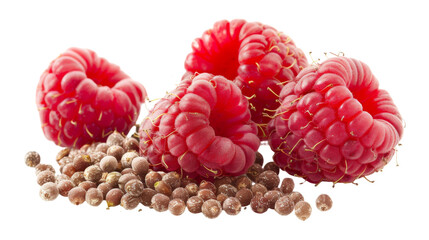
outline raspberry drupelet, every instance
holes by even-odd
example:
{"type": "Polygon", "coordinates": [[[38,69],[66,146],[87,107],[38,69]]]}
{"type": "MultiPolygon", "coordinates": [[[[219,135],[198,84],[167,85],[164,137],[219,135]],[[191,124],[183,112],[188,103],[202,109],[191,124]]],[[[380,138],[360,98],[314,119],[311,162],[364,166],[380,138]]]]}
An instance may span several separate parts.
{"type": "Polygon", "coordinates": [[[395,148],[402,136],[403,128],[401,115],[387,91],[380,89],[378,81],[365,63],[354,59],[343,57],[335,57],[327,60],[319,65],[308,67],[301,71],[295,82],[288,83],[282,90],[280,95],[281,107],[277,110],[268,126],[269,136],[269,143],[275,154],[273,158],[278,166],[292,175],[300,176],[312,183],[318,183],[322,181],[336,182],[353,182],[357,179],[371,174],[382,169],[391,159],[395,152],[395,148]]]}
{"type": "Polygon", "coordinates": [[[278,96],[283,85],[294,80],[300,70],[309,64],[302,50],[298,48],[290,37],[278,31],[273,27],[256,22],[248,22],[239,19],[230,21],[224,20],[216,22],[212,28],[204,32],[202,36],[194,40],[192,47],[192,51],[185,60],[185,68],[188,72],[182,77],[186,79],[196,72],[206,72],[222,76],[233,81],[238,86],[249,101],[249,108],[251,110],[252,120],[258,124],[258,135],[261,140],[267,140],[266,126],[270,119],[267,115],[271,115],[274,110],[279,106],[278,96]]]}

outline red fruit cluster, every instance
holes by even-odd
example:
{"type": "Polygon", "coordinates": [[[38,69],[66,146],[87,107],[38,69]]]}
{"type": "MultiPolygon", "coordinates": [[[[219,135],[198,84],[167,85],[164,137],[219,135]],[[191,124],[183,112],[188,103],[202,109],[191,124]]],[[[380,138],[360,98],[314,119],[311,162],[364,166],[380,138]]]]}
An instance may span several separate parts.
{"type": "Polygon", "coordinates": [[[279,107],[278,96],[282,87],[287,83],[294,80],[299,71],[308,65],[307,60],[301,49],[297,48],[291,38],[270,26],[255,22],[247,22],[243,20],[228,21],[224,20],[215,23],[212,29],[205,31],[201,37],[196,39],[192,45],[193,51],[186,57],[185,66],[189,76],[197,72],[201,73],[205,72],[223,76],[234,81],[249,101],[249,109],[251,109],[252,120],[258,124],[259,136],[262,141],[267,139],[265,128],[270,119],[267,115],[279,107]]]}
{"type": "MultiPolygon", "coordinates": [[[[260,141],[267,140],[275,153],[273,158],[277,165],[289,173],[315,183],[323,181],[340,182],[351,182],[381,169],[390,161],[403,132],[402,119],[389,94],[378,87],[378,82],[366,64],[354,59],[342,57],[332,58],[316,66],[309,66],[306,58],[301,49],[297,48],[291,38],[268,25],[242,20],[222,21],[216,23],[192,43],[192,51],[185,60],[186,71],[179,86],[158,102],[143,121],[140,128],[140,153],[149,160],[154,170],[178,171],[191,177],[210,179],[224,175],[243,175],[253,163],[260,141]]],[[[43,74],[38,85],[36,99],[44,134],[50,140],[61,146],[78,147],[89,143],[106,140],[107,136],[115,130],[124,134],[134,125],[147,94],[143,86],[132,80],[116,66],[97,56],[93,51],[75,48],[71,48],[54,60],[43,74]]]]}
{"type": "Polygon", "coordinates": [[[141,104],[144,102],[147,94],[143,86],[137,82],[133,81],[115,65],[102,58],[98,57],[93,51],[84,49],[70,48],[51,63],[46,71],[42,74],[37,88],[36,99],[44,134],[50,140],[61,146],[72,147],[77,147],[97,141],[105,141],[108,135],[115,130],[122,133],[126,134],[135,123],[139,114],[141,104]]]}
{"type": "Polygon", "coordinates": [[[389,162],[395,152],[395,148],[402,136],[403,128],[401,116],[388,93],[384,90],[379,89],[379,84],[367,65],[357,60],[343,57],[338,57],[327,60],[318,66],[310,66],[300,72],[295,82],[290,82],[283,88],[280,96],[281,106],[277,111],[268,127],[269,135],[269,143],[275,154],[273,158],[280,168],[286,170],[289,174],[302,177],[311,183],[318,183],[322,181],[341,182],[351,182],[381,169],[389,162]]]}
{"type": "Polygon", "coordinates": [[[239,88],[230,81],[221,76],[205,73],[194,77],[183,80],[178,87],[158,102],[141,124],[139,133],[141,155],[146,156],[155,170],[176,171],[192,177],[212,178],[223,175],[237,175],[244,174],[249,166],[253,164],[260,142],[258,137],[256,124],[250,120],[250,113],[247,100],[241,93],[239,88]]]}

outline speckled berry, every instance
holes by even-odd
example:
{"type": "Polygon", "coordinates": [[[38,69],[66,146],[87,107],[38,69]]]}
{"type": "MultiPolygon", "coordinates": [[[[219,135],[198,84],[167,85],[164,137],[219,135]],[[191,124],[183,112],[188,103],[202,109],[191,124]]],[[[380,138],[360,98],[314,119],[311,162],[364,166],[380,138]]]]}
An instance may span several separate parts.
{"type": "Polygon", "coordinates": [[[168,205],[168,209],[173,215],[178,216],[184,213],[186,206],[185,202],[182,199],[176,198],[170,201],[168,205]]]}
{"type": "Polygon", "coordinates": [[[275,204],[275,208],[274,208],[277,213],[281,215],[288,215],[293,211],[294,207],[294,203],[292,199],[288,196],[283,196],[278,199],[275,204]]]}
{"type": "Polygon", "coordinates": [[[62,149],[57,153],[56,158],[57,163],[61,164],[60,163],[60,160],[63,159],[63,158],[68,156],[71,150],[71,148],[64,148],[62,149]]]}
{"type": "Polygon", "coordinates": [[[327,211],[332,208],[333,202],[329,195],[325,194],[320,194],[316,200],[316,204],[317,208],[321,211],[327,211]]]}
{"type": "Polygon", "coordinates": [[[163,181],[169,185],[170,185],[173,190],[176,188],[180,187],[181,183],[180,176],[180,174],[176,172],[171,172],[167,173],[162,177],[162,181],[163,181]]]}
{"type": "Polygon", "coordinates": [[[124,192],[118,188],[113,188],[106,194],[106,198],[105,199],[108,207],[111,207],[119,205],[121,203],[121,199],[124,194],[124,192]]]}
{"type": "Polygon", "coordinates": [[[299,202],[300,201],[304,201],[304,198],[302,194],[298,192],[293,192],[288,195],[294,203],[295,204],[299,202]]]}
{"type": "Polygon", "coordinates": [[[239,200],[242,206],[248,206],[250,204],[251,200],[253,197],[253,193],[250,189],[246,188],[241,188],[243,189],[238,190],[235,197],[239,200]]]}
{"type": "Polygon", "coordinates": [[[31,152],[27,152],[25,156],[25,164],[30,167],[34,167],[38,165],[40,162],[40,156],[37,152],[33,151],[29,151],[31,152]]]}
{"type": "Polygon", "coordinates": [[[108,147],[106,154],[110,156],[112,156],[116,158],[118,162],[121,161],[122,156],[125,154],[125,151],[121,146],[115,145],[108,147]]]}
{"type": "Polygon", "coordinates": [[[144,188],[140,196],[140,202],[145,206],[149,207],[151,204],[152,197],[157,193],[154,189],[148,188],[144,188]]]}
{"type": "Polygon", "coordinates": [[[275,190],[271,190],[264,194],[264,197],[268,200],[268,204],[269,208],[273,209],[275,208],[275,204],[278,199],[283,196],[283,193],[279,191],[275,190]]]}
{"type": "Polygon", "coordinates": [[[241,204],[240,200],[234,197],[229,197],[223,202],[222,207],[223,205],[223,210],[229,215],[236,215],[240,213],[241,209],[241,204]]]}
{"type": "Polygon", "coordinates": [[[117,187],[119,182],[119,180],[122,175],[121,173],[114,171],[112,172],[111,172],[107,174],[105,182],[109,184],[113,187],[117,187]]]}
{"type": "Polygon", "coordinates": [[[73,158],[66,156],[57,161],[59,166],[62,167],[63,167],[67,164],[72,164],[73,162],[73,158]]]}
{"type": "Polygon", "coordinates": [[[263,196],[268,190],[265,186],[259,183],[255,183],[257,184],[252,185],[251,189],[254,195],[258,192],[262,193],[263,196]]]}
{"type": "Polygon", "coordinates": [[[196,196],[199,190],[199,188],[197,184],[195,183],[188,183],[185,187],[185,188],[188,193],[190,197],[195,196],[196,196]]]}
{"type": "Polygon", "coordinates": [[[194,213],[200,213],[202,209],[201,209],[204,202],[204,201],[201,197],[197,196],[193,196],[189,198],[186,203],[189,212],[196,214],[194,213]]]}
{"type": "Polygon", "coordinates": [[[253,181],[255,182],[260,174],[264,171],[261,165],[259,164],[253,164],[247,171],[246,175],[253,181]]]}
{"type": "Polygon", "coordinates": [[[59,195],[59,191],[56,184],[52,182],[45,182],[41,187],[39,192],[39,196],[44,200],[47,201],[51,201],[55,200],[58,196],[59,195]]]}
{"type": "Polygon", "coordinates": [[[171,195],[172,200],[173,199],[177,198],[182,199],[185,203],[188,200],[189,196],[189,195],[186,189],[182,187],[177,187],[179,188],[174,189],[171,195]]]}
{"type": "Polygon", "coordinates": [[[100,183],[97,187],[97,189],[101,191],[103,195],[103,199],[105,199],[107,194],[112,188],[112,187],[109,183],[105,182],[104,183],[100,183]]]}
{"type": "Polygon", "coordinates": [[[96,183],[101,179],[103,172],[100,167],[96,165],[94,165],[87,167],[84,171],[84,177],[87,181],[91,181],[96,183]]]}
{"type": "Polygon", "coordinates": [[[206,201],[205,201],[202,206],[202,212],[205,217],[212,219],[218,217],[221,213],[222,212],[222,208],[219,202],[220,201],[218,201],[214,199],[210,199],[206,201]]]}
{"type": "Polygon", "coordinates": [[[137,207],[140,202],[140,198],[132,195],[128,193],[127,193],[122,196],[120,205],[125,209],[127,210],[131,210],[137,207]]]}
{"type": "Polygon", "coordinates": [[[130,151],[139,151],[139,141],[134,138],[130,138],[128,137],[124,139],[122,145],[125,151],[129,152],[130,151]]]}
{"type": "Polygon", "coordinates": [[[101,152],[97,152],[95,151],[91,153],[89,153],[91,159],[91,163],[94,164],[99,164],[102,158],[103,159],[106,155],[107,157],[106,153],[101,152]]]}
{"type": "Polygon", "coordinates": [[[95,151],[102,152],[107,154],[107,150],[109,147],[110,146],[106,143],[100,143],[100,145],[99,143],[95,149],[95,151]]]}
{"type": "Polygon", "coordinates": [[[75,205],[79,205],[85,202],[86,190],[81,187],[74,187],[74,188],[70,190],[68,194],[68,198],[71,203],[75,205]]]}
{"type": "Polygon", "coordinates": [[[80,172],[75,172],[71,177],[71,181],[73,182],[75,186],[78,186],[81,182],[85,181],[84,172],[82,171],[78,171],[80,172]]]}
{"type": "Polygon", "coordinates": [[[126,173],[128,174],[121,175],[118,181],[118,186],[121,190],[125,191],[125,184],[129,181],[133,179],[138,179],[138,178],[135,174],[131,173],[126,173]]]}
{"type": "Polygon", "coordinates": [[[147,173],[145,177],[145,183],[148,188],[150,188],[154,189],[154,187],[155,183],[162,180],[162,178],[161,174],[155,171],[151,171],[147,173]]]}
{"type": "Polygon", "coordinates": [[[70,177],[76,172],[76,170],[73,163],[70,163],[66,164],[62,167],[61,171],[64,175],[65,174],[70,177]]]}
{"type": "Polygon", "coordinates": [[[74,186],[73,182],[69,180],[62,180],[64,181],[60,181],[57,185],[58,191],[59,189],[59,194],[62,196],[67,197],[69,192],[74,186]]]}
{"type": "Polygon", "coordinates": [[[105,172],[111,172],[117,169],[118,165],[118,162],[116,158],[112,156],[106,156],[102,158],[100,162],[100,168],[105,172]]]}
{"type": "Polygon", "coordinates": [[[143,157],[138,157],[134,158],[131,164],[131,167],[137,175],[139,175],[143,180],[149,169],[149,163],[147,159],[143,157]]]}
{"type": "Polygon", "coordinates": [[[222,193],[221,193],[216,196],[216,200],[219,201],[219,202],[222,206],[223,203],[228,197],[226,194],[222,193]]]}
{"type": "Polygon", "coordinates": [[[217,194],[221,194],[222,193],[228,196],[229,197],[235,197],[235,195],[237,192],[237,188],[230,184],[222,184],[224,185],[220,185],[217,190],[217,194]]]}
{"type": "Polygon", "coordinates": [[[263,170],[264,168],[264,171],[270,170],[274,172],[278,175],[280,173],[280,169],[279,168],[275,162],[268,162],[268,163],[264,165],[263,170]]]}
{"type": "Polygon", "coordinates": [[[102,203],[103,199],[103,194],[99,189],[95,188],[90,188],[92,189],[88,189],[86,193],[85,200],[90,206],[98,206],[102,203]]]}
{"type": "Polygon", "coordinates": [[[84,153],[81,153],[74,157],[73,162],[74,167],[76,171],[83,171],[88,167],[90,166],[92,162],[91,158],[88,154],[84,153]]]}
{"type": "Polygon", "coordinates": [[[294,182],[292,178],[284,178],[281,183],[280,188],[280,189],[284,194],[288,194],[292,193],[295,186],[294,182]]]}
{"type": "Polygon", "coordinates": [[[215,193],[212,193],[214,192],[208,189],[200,189],[197,194],[197,196],[201,197],[204,201],[206,201],[210,199],[216,199],[216,197],[215,193]]]}
{"type": "Polygon", "coordinates": [[[55,179],[55,175],[52,171],[48,170],[46,170],[44,171],[39,173],[36,178],[37,183],[41,186],[48,182],[52,182],[55,183],[56,177],[55,179]]]}
{"type": "Polygon", "coordinates": [[[271,190],[279,185],[280,181],[279,177],[275,172],[271,170],[266,170],[268,171],[265,171],[260,174],[259,175],[256,181],[256,182],[261,184],[265,186],[268,190],[271,190]]]}
{"type": "Polygon", "coordinates": [[[171,186],[164,181],[161,180],[161,181],[156,182],[154,185],[154,189],[159,193],[161,193],[167,196],[171,196],[172,192],[172,190],[171,186]]]}
{"type": "Polygon", "coordinates": [[[204,180],[202,180],[199,185],[199,189],[201,190],[202,189],[206,189],[210,190],[214,193],[218,192],[217,191],[217,188],[214,183],[204,180]]]}
{"type": "Polygon", "coordinates": [[[307,220],[310,216],[312,211],[311,205],[307,202],[303,201],[301,201],[296,204],[295,204],[294,208],[295,214],[299,219],[303,221],[307,220]]]}
{"type": "Polygon", "coordinates": [[[151,207],[155,210],[159,212],[163,212],[168,210],[168,207],[170,199],[169,197],[163,194],[159,193],[158,193],[154,195],[151,200],[151,207]]]}
{"type": "Polygon", "coordinates": [[[263,195],[261,192],[257,192],[252,199],[250,203],[251,208],[254,212],[259,214],[263,213],[267,211],[269,207],[268,205],[268,201],[263,195]]]}
{"type": "Polygon", "coordinates": [[[139,156],[136,151],[132,151],[130,152],[126,152],[122,155],[121,160],[121,164],[122,168],[131,168],[131,166],[133,159],[139,156]]]}
{"type": "Polygon", "coordinates": [[[106,140],[106,144],[110,146],[115,146],[113,145],[121,146],[124,140],[124,136],[122,136],[122,134],[117,131],[115,131],[109,135],[106,140]]]}
{"type": "Polygon", "coordinates": [[[144,187],[144,185],[140,180],[136,179],[131,179],[126,183],[124,188],[126,192],[127,193],[131,195],[131,196],[138,197],[142,194],[144,187]]]}
{"type": "Polygon", "coordinates": [[[247,176],[243,175],[235,179],[234,184],[238,191],[239,190],[243,188],[251,188],[252,184],[252,181],[247,176]]]}

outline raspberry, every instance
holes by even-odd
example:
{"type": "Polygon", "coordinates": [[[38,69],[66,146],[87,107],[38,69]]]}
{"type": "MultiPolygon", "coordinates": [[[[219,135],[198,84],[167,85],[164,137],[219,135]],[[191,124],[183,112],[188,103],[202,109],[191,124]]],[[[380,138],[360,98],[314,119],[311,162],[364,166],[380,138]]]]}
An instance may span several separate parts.
{"type": "Polygon", "coordinates": [[[267,127],[270,134],[269,143],[275,154],[273,158],[277,165],[292,175],[300,176],[312,183],[318,183],[322,181],[336,182],[351,182],[381,169],[390,161],[395,151],[394,148],[398,143],[403,133],[402,118],[387,91],[379,89],[379,84],[366,64],[354,59],[343,57],[335,57],[327,60],[318,66],[310,66],[301,71],[295,82],[288,83],[282,90],[280,95],[281,105],[267,127]]]}
{"type": "Polygon", "coordinates": [[[154,170],[176,171],[192,177],[209,179],[224,175],[239,175],[244,174],[249,166],[253,164],[260,142],[258,137],[256,124],[250,120],[250,113],[247,100],[241,93],[239,88],[224,77],[203,73],[191,79],[182,81],[178,87],[158,102],[140,125],[140,151],[142,155],[148,158],[154,170]]]}
{"type": "Polygon", "coordinates": [[[247,22],[243,20],[224,20],[215,23],[212,29],[205,31],[201,37],[194,40],[191,53],[186,57],[185,68],[188,72],[184,77],[192,76],[194,72],[206,72],[223,76],[234,81],[249,101],[249,109],[251,109],[252,120],[258,124],[258,135],[262,141],[267,139],[266,126],[270,119],[267,115],[272,113],[279,106],[278,97],[282,86],[294,79],[300,70],[308,65],[307,59],[301,49],[297,48],[291,38],[271,27],[257,22],[247,22]]]}
{"type": "Polygon", "coordinates": [[[100,57],[90,50],[75,48],[70,48],[53,61],[42,75],[37,88],[36,101],[40,116],[43,131],[46,137],[60,146],[71,147],[77,147],[97,141],[105,141],[108,135],[115,130],[126,135],[135,123],[139,114],[141,104],[144,102],[147,94],[143,86],[137,82],[133,81],[115,65],[100,57]]]}

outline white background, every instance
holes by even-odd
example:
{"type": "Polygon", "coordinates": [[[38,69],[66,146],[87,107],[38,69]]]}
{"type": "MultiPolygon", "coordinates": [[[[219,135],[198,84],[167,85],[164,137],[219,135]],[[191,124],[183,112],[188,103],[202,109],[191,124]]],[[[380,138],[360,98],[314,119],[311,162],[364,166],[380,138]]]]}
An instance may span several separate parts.
{"type": "MultiPolygon", "coordinates": [[[[427,225],[428,205],[428,106],[428,13],[423,1],[376,1],[193,1],[118,1],[67,1],[0,1],[0,74],[1,122],[0,219],[0,239],[77,239],[81,238],[114,239],[128,238],[149,239],[186,239],[227,239],[232,237],[246,239],[284,239],[296,237],[303,239],[360,239],[390,238],[428,239],[427,225]],[[172,90],[184,72],[184,59],[191,49],[191,42],[219,20],[236,18],[257,21],[270,25],[290,36],[306,53],[313,51],[313,58],[326,59],[323,52],[343,52],[348,56],[367,62],[380,82],[380,87],[388,90],[399,108],[406,123],[405,133],[397,154],[398,168],[395,163],[396,156],[381,172],[368,177],[376,183],[358,180],[359,186],[323,183],[316,187],[309,183],[297,184],[303,180],[296,179],[297,188],[313,206],[313,215],[304,223],[292,215],[280,216],[272,210],[259,216],[248,209],[233,217],[222,213],[218,219],[210,220],[201,215],[187,213],[177,218],[168,212],[160,213],[141,206],[142,211],[135,210],[127,211],[119,207],[106,210],[105,205],[93,208],[86,204],[73,207],[66,198],[61,197],[50,203],[39,198],[34,170],[24,165],[24,154],[32,149],[41,153],[43,163],[50,163],[56,167],[55,156],[60,149],[43,136],[35,103],[35,93],[38,79],[51,60],[71,46],[93,49],[101,56],[118,65],[134,79],[144,84],[151,99],[162,97],[165,91],[172,90]],[[314,207],[315,198],[322,193],[330,194],[335,204],[330,211],[322,213],[314,207]]],[[[272,154],[267,145],[260,149],[268,161],[272,154]]],[[[147,113],[143,107],[139,121],[147,113]]]]}

